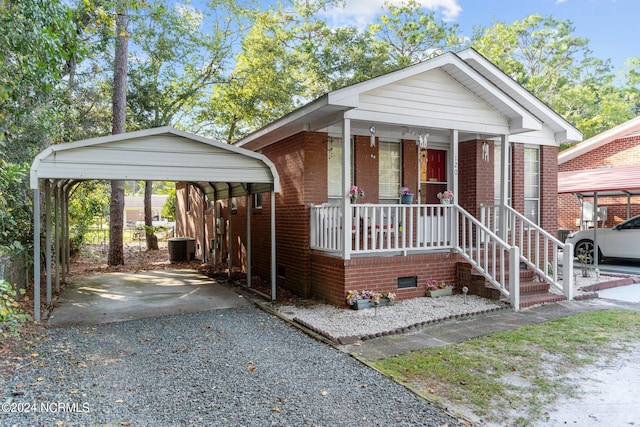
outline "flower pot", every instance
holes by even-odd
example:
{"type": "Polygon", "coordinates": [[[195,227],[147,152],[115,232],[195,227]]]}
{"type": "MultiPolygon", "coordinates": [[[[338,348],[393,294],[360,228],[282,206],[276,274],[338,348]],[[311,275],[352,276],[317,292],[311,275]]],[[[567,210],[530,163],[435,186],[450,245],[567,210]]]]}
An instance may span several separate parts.
{"type": "Polygon", "coordinates": [[[444,289],[431,290],[427,290],[426,292],[426,296],[434,298],[436,297],[453,295],[452,294],[452,288],[442,288],[444,289]]]}
{"type": "MultiPolygon", "coordinates": [[[[361,310],[370,308],[374,308],[376,305],[374,300],[368,299],[359,299],[361,300],[356,300],[356,304],[350,305],[350,307],[355,310],[361,310]]],[[[388,299],[381,299],[377,301],[379,306],[385,306],[394,304],[388,299]]]]}
{"type": "Polygon", "coordinates": [[[405,194],[401,196],[402,205],[403,204],[412,204],[414,195],[412,194],[405,194]]]}
{"type": "Polygon", "coordinates": [[[451,199],[441,199],[441,204],[445,205],[449,205],[451,203],[451,199]]]}

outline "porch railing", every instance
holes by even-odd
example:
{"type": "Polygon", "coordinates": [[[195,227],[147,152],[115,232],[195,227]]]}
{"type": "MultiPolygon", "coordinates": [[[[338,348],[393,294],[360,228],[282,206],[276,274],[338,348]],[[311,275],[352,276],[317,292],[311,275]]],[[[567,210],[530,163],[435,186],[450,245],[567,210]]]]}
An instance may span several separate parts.
{"type": "Polygon", "coordinates": [[[502,206],[494,205],[480,205],[480,219],[482,223],[496,234],[503,237],[507,244],[520,247],[520,261],[525,263],[536,273],[538,277],[563,293],[568,300],[573,299],[573,246],[562,242],[533,222],[509,206],[505,207],[505,217],[501,219],[502,206]],[[500,232],[503,223],[507,233],[500,232]]]}
{"type": "MultiPolygon", "coordinates": [[[[454,209],[452,205],[407,205],[385,204],[351,204],[351,254],[358,254],[400,251],[404,253],[429,249],[452,249],[451,228],[454,209]]],[[[338,252],[343,250],[342,232],[344,225],[341,212],[341,206],[335,205],[311,206],[311,248],[326,251],[338,252]]]]}
{"type": "MultiPolygon", "coordinates": [[[[361,204],[351,206],[352,224],[350,253],[355,255],[360,254],[389,252],[398,252],[405,253],[447,249],[456,251],[505,296],[509,298],[515,310],[519,310],[519,248],[503,241],[488,227],[457,205],[393,205],[361,204]]],[[[343,250],[342,240],[344,223],[341,213],[342,207],[334,205],[311,206],[311,248],[331,252],[339,252],[343,250]]]]}
{"type": "Polygon", "coordinates": [[[461,207],[456,206],[456,219],[458,242],[455,249],[465,259],[497,289],[509,299],[515,311],[519,311],[520,301],[519,248],[509,244],[501,239],[480,221],[461,207]]]}

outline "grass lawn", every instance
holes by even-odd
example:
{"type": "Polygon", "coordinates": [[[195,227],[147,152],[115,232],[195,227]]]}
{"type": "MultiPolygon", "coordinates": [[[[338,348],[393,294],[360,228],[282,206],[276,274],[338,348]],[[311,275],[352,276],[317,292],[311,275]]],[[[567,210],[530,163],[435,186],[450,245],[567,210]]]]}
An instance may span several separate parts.
{"type": "Polygon", "coordinates": [[[502,425],[525,426],[541,418],[559,396],[579,397],[580,389],[570,375],[581,368],[595,363],[612,359],[640,342],[640,312],[617,309],[579,314],[505,332],[495,333],[459,344],[443,347],[432,348],[369,363],[376,368],[411,387],[427,399],[437,401],[461,415],[472,414],[476,418],[502,425]]]}

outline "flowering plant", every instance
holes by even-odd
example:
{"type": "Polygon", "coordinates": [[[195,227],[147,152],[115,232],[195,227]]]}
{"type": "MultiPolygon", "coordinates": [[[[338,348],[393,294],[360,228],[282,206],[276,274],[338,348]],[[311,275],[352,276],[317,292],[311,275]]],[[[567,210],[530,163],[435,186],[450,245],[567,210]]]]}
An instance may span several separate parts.
{"type": "Polygon", "coordinates": [[[446,190],[446,191],[437,193],[437,197],[441,200],[450,200],[454,198],[453,192],[450,190],[446,190]]]}
{"type": "Polygon", "coordinates": [[[427,280],[425,288],[429,291],[433,291],[441,289],[452,288],[452,286],[451,285],[447,285],[444,281],[437,281],[433,279],[427,280]]]}
{"type": "Polygon", "coordinates": [[[396,294],[392,292],[384,293],[386,292],[377,292],[369,290],[355,291],[350,290],[347,295],[346,299],[347,305],[355,305],[357,300],[369,300],[378,301],[383,299],[387,299],[391,302],[395,301],[396,297],[396,294]]]}
{"type": "Polygon", "coordinates": [[[400,187],[399,192],[399,193],[402,197],[404,195],[408,195],[412,194],[409,188],[407,187],[400,187]]]}
{"type": "Polygon", "coordinates": [[[355,185],[352,185],[348,194],[351,198],[364,197],[365,194],[363,189],[362,188],[355,185]]]}

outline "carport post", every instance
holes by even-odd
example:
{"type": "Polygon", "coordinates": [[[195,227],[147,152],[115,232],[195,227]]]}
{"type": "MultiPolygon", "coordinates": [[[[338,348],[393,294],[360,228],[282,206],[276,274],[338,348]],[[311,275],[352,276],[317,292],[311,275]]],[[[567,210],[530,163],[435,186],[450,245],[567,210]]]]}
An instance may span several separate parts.
{"type": "Polygon", "coordinates": [[[45,216],[45,241],[46,249],[45,247],[46,279],[46,299],[47,305],[51,303],[52,296],[51,281],[51,265],[52,261],[51,244],[51,192],[50,179],[45,180],[44,192],[45,204],[44,202],[45,216]]]}
{"type": "Polygon", "coordinates": [[[594,268],[598,270],[598,242],[597,235],[599,214],[598,203],[598,193],[594,191],[594,205],[593,209],[594,231],[594,246],[593,250],[594,264],[594,268]]]}
{"type": "Polygon", "coordinates": [[[232,203],[231,186],[229,186],[229,192],[228,215],[227,238],[227,256],[228,274],[228,278],[231,278],[232,274],[232,220],[231,222],[232,214],[232,203]]]}
{"type": "Polygon", "coordinates": [[[40,321],[40,227],[40,191],[39,186],[33,190],[34,232],[34,318],[36,321],[40,321]]]}
{"type": "Polygon", "coordinates": [[[55,242],[55,274],[56,292],[60,293],[60,248],[61,250],[60,239],[61,234],[60,225],[61,196],[60,185],[60,181],[56,180],[55,183],[55,192],[54,215],[55,233],[54,238],[55,242]]]}

